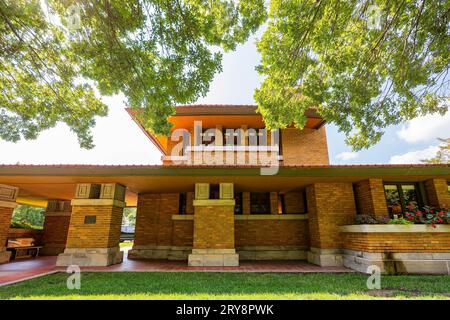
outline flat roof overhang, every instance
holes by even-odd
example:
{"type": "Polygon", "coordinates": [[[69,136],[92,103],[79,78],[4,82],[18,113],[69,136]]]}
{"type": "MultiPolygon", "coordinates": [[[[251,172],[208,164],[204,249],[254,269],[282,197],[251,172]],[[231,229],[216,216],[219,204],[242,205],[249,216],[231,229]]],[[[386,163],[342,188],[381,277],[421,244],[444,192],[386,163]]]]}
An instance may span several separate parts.
{"type": "Polygon", "coordinates": [[[380,178],[387,181],[418,182],[433,178],[440,178],[450,180],[450,165],[340,165],[318,166],[280,166],[277,175],[261,175],[261,167],[248,166],[145,166],[70,165],[0,165],[0,183],[20,187],[18,203],[41,206],[45,206],[48,199],[68,200],[73,199],[76,183],[108,183],[115,182],[127,186],[126,202],[128,206],[136,206],[138,193],[163,193],[194,191],[194,183],[199,182],[208,182],[212,183],[229,182],[235,183],[235,190],[251,190],[257,192],[272,191],[276,190],[284,192],[298,190],[312,183],[327,182],[355,182],[370,178],[380,178]]]}

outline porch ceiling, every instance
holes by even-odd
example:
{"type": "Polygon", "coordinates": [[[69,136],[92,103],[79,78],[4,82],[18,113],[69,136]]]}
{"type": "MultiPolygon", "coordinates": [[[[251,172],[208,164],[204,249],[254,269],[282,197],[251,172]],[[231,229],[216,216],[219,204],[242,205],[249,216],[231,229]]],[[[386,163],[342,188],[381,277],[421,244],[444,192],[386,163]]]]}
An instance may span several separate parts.
{"type": "Polygon", "coordinates": [[[20,203],[45,206],[47,199],[56,199],[69,200],[73,198],[76,184],[88,182],[95,183],[104,183],[115,182],[123,184],[127,187],[126,201],[128,206],[136,206],[137,193],[156,192],[177,192],[194,191],[194,183],[199,182],[208,182],[212,183],[227,182],[235,182],[235,190],[270,191],[289,191],[301,189],[309,184],[319,182],[355,182],[369,178],[381,178],[386,181],[416,182],[438,177],[450,180],[450,165],[391,165],[337,166],[304,166],[280,167],[278,174],[271,176],[261,176],[259,167],[175,167],[153,166],[107,166],[73,165],[39,166],[29,165],[0,165],[0,184],[6,184],[20,187],[19,198],[20,203]]]}

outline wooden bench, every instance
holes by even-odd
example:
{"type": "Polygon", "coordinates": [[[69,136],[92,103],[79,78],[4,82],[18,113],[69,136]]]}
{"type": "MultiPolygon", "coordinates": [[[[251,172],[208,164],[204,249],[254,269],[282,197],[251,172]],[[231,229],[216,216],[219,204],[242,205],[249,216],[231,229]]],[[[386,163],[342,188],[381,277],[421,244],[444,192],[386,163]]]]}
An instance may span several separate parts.
{"type": "Polygon", "coordinates": [[[31,257],[35,258],[39,255],[39,251],[43,246],[35,246],[35,238],[9,238],[7,244],[7,250],[12,252],[11,259],[27,258],[31,257]]]}

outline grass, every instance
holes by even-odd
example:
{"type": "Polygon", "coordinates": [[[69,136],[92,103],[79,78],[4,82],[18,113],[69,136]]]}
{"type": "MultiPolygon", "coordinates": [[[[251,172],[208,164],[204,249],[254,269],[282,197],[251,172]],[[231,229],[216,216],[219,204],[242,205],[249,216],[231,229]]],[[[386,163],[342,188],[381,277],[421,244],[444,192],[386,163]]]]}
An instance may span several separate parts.
{"type": "Polygon", "coordinates": [[[0,287],[0,299],[387,299],[450,299],[450,276],[383,276],[381,282],[382,290],[368,290],[366,286],[367,276],[355,273],[339,274],[327,274],[323,273],[311,274],[252,273],[168,272],[127,272],[115,273],[87,272],[81,274],[81,290],[68,290],[66,286],[68,275],[64,273],[60,273],[37,278],[12,285],[0,287]]]}
{"type": "Polygon", "coordinates": [[[127,247],[132,247],[133,243],[133,241],[123,241],[125,242],[120,242],[119,246],[122,248],[127,247]]]}

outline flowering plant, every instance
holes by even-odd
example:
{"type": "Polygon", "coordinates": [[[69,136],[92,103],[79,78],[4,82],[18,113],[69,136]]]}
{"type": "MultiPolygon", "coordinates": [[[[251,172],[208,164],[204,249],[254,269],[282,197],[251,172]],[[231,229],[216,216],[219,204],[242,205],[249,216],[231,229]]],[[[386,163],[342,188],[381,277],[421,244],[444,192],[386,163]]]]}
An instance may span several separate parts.
{"type": "Polygon", "coordinates": [[[446,224],[450,223],[450,213],[449,209],[445,207],[437,209],[429,206],[424,206],[423,210],[419,210],[414,204],[410,204],[406,207],[405,218],[409,221],[419,224],[431,224],[434,228],[435,224],[446,224]]]}

